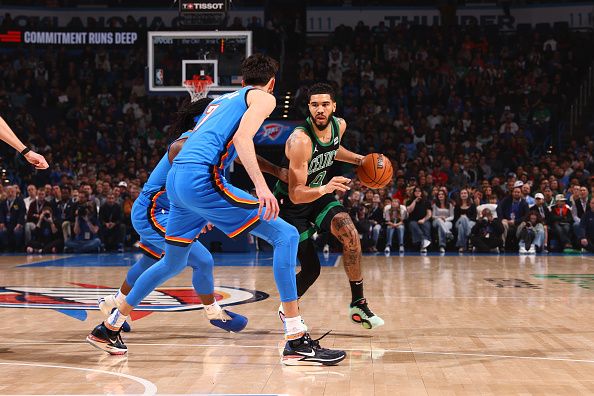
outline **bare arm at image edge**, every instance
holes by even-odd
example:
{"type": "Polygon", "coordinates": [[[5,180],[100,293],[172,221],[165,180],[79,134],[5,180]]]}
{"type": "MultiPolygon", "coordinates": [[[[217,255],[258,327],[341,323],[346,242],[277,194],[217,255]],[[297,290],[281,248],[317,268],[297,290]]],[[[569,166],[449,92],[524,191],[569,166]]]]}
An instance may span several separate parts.
{"type": "MultiPolygon", "coordinates": [[[[0,139],[8,144],[20,153],[27,148],[15,134],[2,117],[0,117],[0,139]]],[[[43,156],[33,151],[28,151],[24,156],[27,161],[33,165],[38,169],[47,169],[49,166],[47,162],[43,156]]]]}

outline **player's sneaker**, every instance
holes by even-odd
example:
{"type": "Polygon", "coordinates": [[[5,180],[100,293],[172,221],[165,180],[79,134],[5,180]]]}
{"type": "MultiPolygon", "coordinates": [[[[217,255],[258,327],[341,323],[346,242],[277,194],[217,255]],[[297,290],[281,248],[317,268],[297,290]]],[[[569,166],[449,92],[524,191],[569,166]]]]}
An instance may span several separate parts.
{"type": "Polygon", "coordinates": [[[220,328],[226,331],[231,332],[239,332],[243,330],[247,325],[248,321],[247,317],[234,313],[230,311],[221,309],[220,312],[220,319],[213,319],[209,320],[212,325],[220,328]],[[232,319],[228,319],[224,314],[228,315],[232,319]]]}
{"type": "Polygon", "coordinates": [[[326,336],[329,332],[316,340],[312,340],[309,334],[305,333],[301,338],[287,341],[283,352],[281,362],[286,365],[290,366],[309,365],[336,365],[346,357],[346,353],[341,350],[335,350],[323,348],[320,345],[319,340],[326,336]]]}
{"type": "Polygon", "coordinates": [[[127,353],[127,348],[122,339],[119,331],[113,331],[109,329],[102,323],[93,329],[93,331],[86,337],[86,341],[95,347],[112,355],[122,355],[127,353]]]}
{"type": "Polygon", "coordinates": [[[355,303],[350,305],[350,315],[353,322],[361,324],[363,328],[367,329],[371,329],[379,327],[384,325],[384,320],[379,317],[372,312],[369,308],[367,304],[366,299],[361,299],[355,303]]]}
{"type": "MultiPolygon", "coordinates": [[[[109,316],[117,307],[116,299],[114,295],[109,295],[107,296],[98,298],[98,305],[101,312],[107,316],[109,316]]],[[[131,327],[126,320],[122,326],[122,331],[127,332],[131,332],[131,327]]]]}
{"type": "MultiPolygon", "coordinates": [[[[284,326],[285,320],[285,316],[282,303],[279,305],[278,312],[279,317],[283,324],[284,326]]],[[[302,320],[302,324],[304,327],[304,331],[307,332],[309,331],[308,328],[303,319],[302,320]]]]}

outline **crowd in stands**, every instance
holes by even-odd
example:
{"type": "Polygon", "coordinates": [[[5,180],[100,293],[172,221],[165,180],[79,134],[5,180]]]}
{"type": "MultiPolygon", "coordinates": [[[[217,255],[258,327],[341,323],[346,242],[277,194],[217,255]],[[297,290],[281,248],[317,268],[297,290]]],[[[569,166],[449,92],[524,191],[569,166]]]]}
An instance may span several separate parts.
{"type": "MultiPolygon", "coordinates": [[[[341,198],[356,223],[367,250],[508,250],[519,248],[520,252],[592,248],[594,222],[591,208],[594,140],[590,137],[563,138],[563,145],[547,150],[560,119],[573,96],[573,90],[592,54],[581,47],[591,36],[565,32],[525,37],[483,34],[470,28],[415,28],[403,24],[391,30],[382,25],[370,28],[360,24],[354,29],[340,27],[326,44],[312,44],[301,58],[295,84],[330,79],[337,89],[338,114],[349,122],[344,145],[359,153],[382,152],[392,159],[395,180],[384,190],[368,191],[356,179],[348,195],[341,198]]],[[[0,53],[0,113],[23,140],[46,157],[51,166],[48,171],[34,171],[5,145],[0,148],[5,171],[0,189],[0,245],[3,250],[41,252],[121,250],[136,240],[129,221],[132,204],[168,144],[167,128],[181,98],[147,95],[144,79],[146,49],[139,47],[124,50],[87,47],[73,50],[43,47],[0,53]]]]}
{"type": "MultiPolygon", "coordinates": [[[[395,246],[418,249],[500,251],[541,252],[551,249],[559,251],[591,247],[592,230],[584,216],[589,213],[594,184],[594,140],[586,134],[569,138],[566,131],[559,129],[575,96],[574,88],[592,61],[591,55],[579,50],[591,40],[591,33],[574,33],[562,28],[518,34],[502,34],[475,26],[460,27],[432,27],[400,25],[391,29],[382,23],[372,28],[360,23],[354,28],[339,26],[329,41],[311,47],[303,53],[299,65],[298,78],[304,88],[312,81],[329,80],[337,91],[338,114],[346,119],[348,126],[343,144],[357,153],[382,152],[390,158],[396,170],[394,184],[376,193],[361,190],[357,184],[345,201],[370,251],[377,251],[380,234],[386,238],[386,251],[395,246]]],[[[306,89],[300,89],[296,97],[302,111],[306,111],[306,89]]]]}
{"type": "Polygon", "coordinates": [[[594,177],[588,176],[582,186],[576,179],[567,190],[552,190],[548,178],[542,179],[539,188],[533,190],[534,180],[522,181],[522,177],[510,173],[504,182],[496,177],[492,180],[484,178],[475,187],[469,184],[457,191],[448,190],[448,186],[438,183],[433,175],[422,172],[419,178],[405,179],[404,170],[397,170],[396,183],[379,190],[367,189],[355,176],[348,192],[337,195],[349,212],[359,232],[364,250],[370,252],[381,250],[388,254],[392,252],[419,251],[425,254],[430,248],[443,254],[447,251],[468,252],[498,252],[508,251],[529,254],[556,252],[570,253],[584,251],[594,252],[594,177]]]}

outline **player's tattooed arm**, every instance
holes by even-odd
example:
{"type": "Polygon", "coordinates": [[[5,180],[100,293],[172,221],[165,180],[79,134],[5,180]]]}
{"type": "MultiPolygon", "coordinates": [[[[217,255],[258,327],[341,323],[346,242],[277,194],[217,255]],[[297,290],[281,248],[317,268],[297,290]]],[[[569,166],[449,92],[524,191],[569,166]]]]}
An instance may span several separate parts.
{"type": "Polygon", "coordinates": [[[350,281],[359,281],[362,279],[361,262],[361,248],[359,235],[353,221],[347,213],[339,213],[331,220],[331,233],[339,240],[343,247],[343,266],[350,281]]]}
{"type": "Polygon", "coordinates": [[[300,129],[295,129],[291,134],[288,139],[286,143],[286,150],[292,150],[292,149],[295,144],[295,142],[298,138],[299,132],[300,134],[300,129]]]}
{"type": "Polygon", "coordinates": [[[345,148],[341,145],[338,150],[335,159],[338,161],[350,163],[358,166],[361,164],[363,157],[362,155],[354,153],[349,150],[345,148]]]}

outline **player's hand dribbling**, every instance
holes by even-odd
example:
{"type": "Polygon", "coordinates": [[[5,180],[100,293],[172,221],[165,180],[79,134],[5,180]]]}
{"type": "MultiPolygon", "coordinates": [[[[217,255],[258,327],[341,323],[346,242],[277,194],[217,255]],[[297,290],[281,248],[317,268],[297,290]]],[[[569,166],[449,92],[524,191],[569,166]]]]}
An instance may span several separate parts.
{"type": "Polygon", "coordinates": [[[258,196],[259,204],[258,216],[260,216],[264,207],[266,208],[263,217],[264,221],[268,221],[277,219],[279,211],[279,206],[276,198],[266,185],[263,189],[256,188],[256,195],[258,196]]]}
{"type": "Polygon", "coordinates": [[[347,185],[351,180],[347,178],[340,176],[335,176],[327,184],[320,187],[323,196],[324,195],[336,191],[340,191],[344,192],[351,189],[347,185]]]}
{"type": "Polygon", "coordinates": [[[34,165],[36,169],[47,169],[49,166],[45,158],[41,155],[33,151],[29,151],[24,157],[30,164],[34,165]]]}

